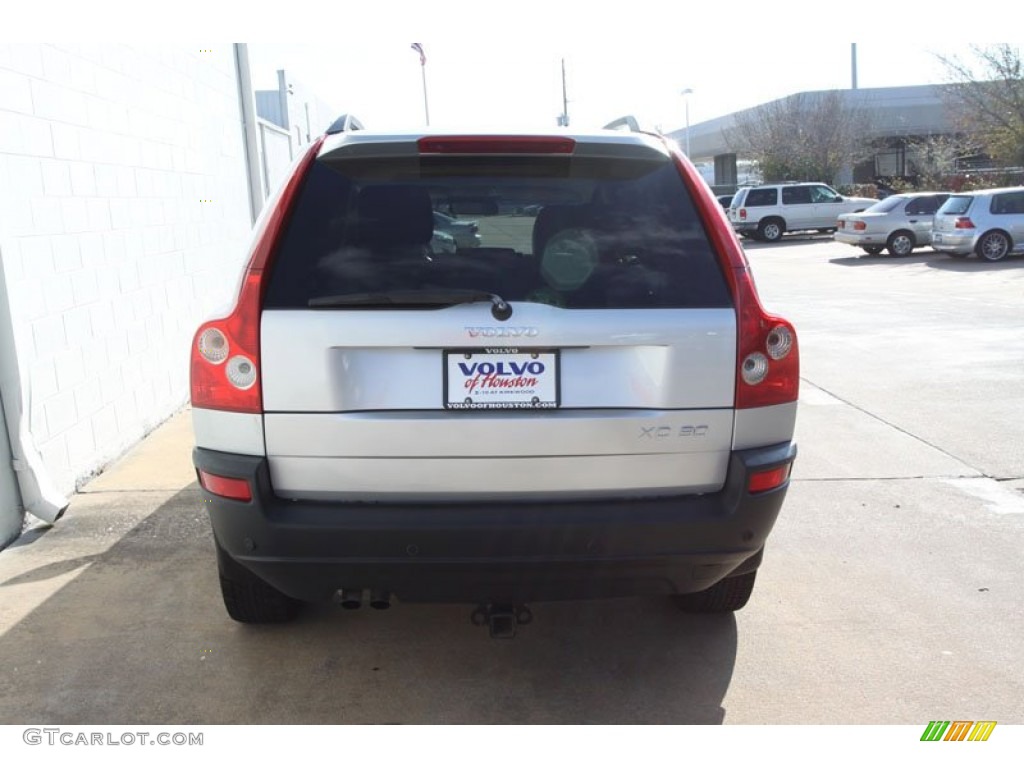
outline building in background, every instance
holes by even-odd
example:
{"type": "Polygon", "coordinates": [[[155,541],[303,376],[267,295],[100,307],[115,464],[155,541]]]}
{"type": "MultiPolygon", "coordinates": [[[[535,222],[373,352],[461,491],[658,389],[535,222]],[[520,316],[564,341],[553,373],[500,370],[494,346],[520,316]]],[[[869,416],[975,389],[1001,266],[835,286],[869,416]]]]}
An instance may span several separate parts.
{"type": "MultiPolygon", "coordinates": [[[[940,86],[923,85],[880,88],[850,89],[839,91],[845,105],[865,111],[870,115],[870,134],[864,137],[876,148],[871,157],[848,169],[843,183],[868,183],[879,177],[904,176],[911,172],[907,147],[916,138],[953,134],[954,129],[944,104],[940,86]]],[[[765,104],[689,126],[691,158],[696,162],[706,161],[713,163],[712,186],[718,192],[732,192],[739,185],[756,181],[756,173],[751,174],[750,162],[741,157],[742,150],[736,143],[733,130],[739,120],[755,118],[760,108],[783,100],[765,104]]],[[[684,127],[667,133],[669,137],[683,144],[687,132],[684,127]]],[[[787,98],[816,96],[819,92],[795,94],[787,98]]]]}
{"type": "Polygon", "coordinates": [[[285,70],[277,70],[278,86],[277,90],[259,90],[255,92],[259,129],[260,150],[264,161],[265,194],[271,194],[283,179],[292,162],[304,147],[323,133],[337,117],[338,113],[290,73],[285,70]]]}

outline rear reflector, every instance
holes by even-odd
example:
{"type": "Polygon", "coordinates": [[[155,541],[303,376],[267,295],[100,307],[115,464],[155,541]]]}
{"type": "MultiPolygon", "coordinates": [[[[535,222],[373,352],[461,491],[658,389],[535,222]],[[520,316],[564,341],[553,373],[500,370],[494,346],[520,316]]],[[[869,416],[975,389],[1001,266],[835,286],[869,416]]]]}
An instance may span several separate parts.
{"type": "Polygon", "coordinates": [[[791,469],[791,465],[786,465],[769,470],[757,472],[751,475],[748,482],[748,493],[758,493],[763,492],[777,488],[782,485],[788,480],[791,469]]]}
{"type": "Polygon", "coordinates": [[[559,137],[509,136],[484,137],[470,136],[446,136],[444,137],[424,137],[417,142],[420,154],[571,154],[575,148],[575,139],[559,137]]]}
{"type": "Polygon", "coordinates": [[[220,476],[199,470],[199,477],[202,487],[210,493],[219,496],[246,502],[251,501],[252,497],[251,489],[247,480],[220,476]]]}

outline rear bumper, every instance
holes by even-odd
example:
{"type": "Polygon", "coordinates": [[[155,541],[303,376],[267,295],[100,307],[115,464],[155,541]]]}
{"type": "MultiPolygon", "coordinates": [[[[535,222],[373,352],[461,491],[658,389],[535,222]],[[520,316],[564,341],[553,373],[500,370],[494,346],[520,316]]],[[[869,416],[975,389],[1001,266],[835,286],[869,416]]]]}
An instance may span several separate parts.
{"type": "Polygon", "coordinates": [[[946,233],[939,233],[937,234],[933,232],[931,240],[931,246],[934,250],[947,253],[968,254],[973,253],[975,247],[976,237],[974,233],[966,235],[958,235],[946,233]]]}
{"type": "Polygon", "coordinates": [[[195,448],[193,458],[197,469],[225,477],[246,479],[254,497],[247,503],[204,494],[218,544],[234,564],[247,569],[291,597],[309,601],[327,600],[339,589],[373,589],[391,592],[404,601],[517,602],[693,592],[705,589],[726,576],[755,570],[788,488],[788,483],[770,491],[750,495],[746,490],[751,473],[792,463],[797,452],[793,443],[733,452],[725,486],[719,493],[654,499],[565,502],[425,504],[379,504],[297,501],[278,498],[272,490],[267,459],[195,448]]]}
{"type": "Polygon", "coordinates": [[[837,230],[833,236],[835,241],[858,247],[871,246],[885,247],[887,240],[887,235],[875,233],[855,233],[843,230],[837,230]]]}
{"type": "Polygon", "coordinates": [[[735,231],[740,234],[752,234],[757,232],[758,228],[758,222],[754,221],[730,221],[735,231]]]}

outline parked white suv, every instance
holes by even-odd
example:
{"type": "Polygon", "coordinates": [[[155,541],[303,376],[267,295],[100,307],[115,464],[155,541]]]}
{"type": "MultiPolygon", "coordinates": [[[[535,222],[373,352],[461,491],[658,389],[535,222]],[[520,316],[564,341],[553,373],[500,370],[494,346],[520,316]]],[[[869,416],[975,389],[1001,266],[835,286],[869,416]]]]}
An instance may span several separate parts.
{"type": "Polygon", "coordinates": [[[312,145],[261,219],[233,312],[200,325],[190,354],[195,462],[214,530],[223,598],[229,615],[241,622],[284,621],[303,602],[339,598],[344,607],[388,607],[393,595],[404,601],[475,601],[479,623],[523,622],[526,601],[670,593],[686,611],[733,611],[747,603],[765,543],[788,489],[799,378],[797,338],[792,324],[763,310],[742,249],[702,178],[674,145],[656,136],[615,132],[516,136],[352,133],[334,129],[312,145]],[[433,211],[477,221],[480,244],[451,254],[432,250],[433,211]]]}
{"type": "Polygon", "coordinates": [[[861,211],[879,201],[870,198],[844,197],[827,185],[819,183],[785,183],[739,188],[728,209],[728,218],[738,234],[769,242],[776,242],[787,232],[806,231],[832,232],[836,230],[838,217],[842,214],[861,211]]]}

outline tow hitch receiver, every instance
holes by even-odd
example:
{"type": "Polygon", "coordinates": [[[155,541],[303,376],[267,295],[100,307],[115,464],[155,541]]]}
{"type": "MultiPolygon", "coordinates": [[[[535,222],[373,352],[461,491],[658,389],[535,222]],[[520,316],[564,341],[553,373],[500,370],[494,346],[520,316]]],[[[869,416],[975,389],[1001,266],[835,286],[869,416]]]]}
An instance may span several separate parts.
{"type": "Polygon", "coordinates": [[[488,626],[491,638],[504,639],[511,639],[516,636],[517,626],[529,624],[533,618],[531,610],[526,605],[500,604],[480,604],[471,614],[471,622],[477,626],[488,626]]]}

